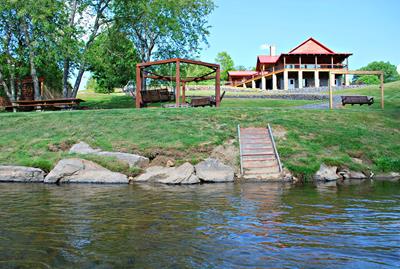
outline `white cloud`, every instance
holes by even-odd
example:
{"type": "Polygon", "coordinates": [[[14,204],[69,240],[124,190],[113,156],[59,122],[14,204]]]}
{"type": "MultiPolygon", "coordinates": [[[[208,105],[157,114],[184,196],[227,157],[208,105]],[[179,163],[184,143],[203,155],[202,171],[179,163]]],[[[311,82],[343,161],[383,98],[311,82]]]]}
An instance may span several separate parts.
{"type": "Polygon", "coordinates": [[[269,44],[262,44],[261,46],[260,44],[260,49],[263,50],[268,50],[269,48],[269,44]]]}

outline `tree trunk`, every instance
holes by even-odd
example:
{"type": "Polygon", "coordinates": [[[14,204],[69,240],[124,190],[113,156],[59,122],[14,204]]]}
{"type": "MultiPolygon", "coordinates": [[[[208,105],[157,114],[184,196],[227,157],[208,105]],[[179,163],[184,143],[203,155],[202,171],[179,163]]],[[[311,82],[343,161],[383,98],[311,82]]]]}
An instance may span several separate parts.
{"type": "Polygon", "coordinates": [[[34,100],[39,100],[41,99],[41,95],[37,73],[35,62],[35,54],[33,49],[31,45],[30,38],[26,23],[24,20],[21,24],[24,34],[25,41],[28,48],[29,53],[29,57],[31,76],[33,81],[34,91],[34,100]]]}
{"type": "Polygon", "coordinates": [[[0,82],[3,87],[5,92],[7,96],[10,100],[11,102],[12,100],[12,98],[10,90],[7,84],[4,80],[4,78],[1,68],[0,70],[0,82]]]}
{"type": "Polygon", "coordinates": [[[70,96],[72,98],[76,98],[79,88],[84,72],[85,72],[84,63],[82,63],[79,69],[78,74],[76,78],[75,84],[70,96]]]}
{"type": "MultiPolygon", "coordinates": [[[[63,97],[66,98],[69,96],[68,82],[68,78],[70,71],[70,61],[69,57],[65,57],[64,61],[63,70],[63,97]]],[[[69,20],[69,25],[71,28],[74,27],[75,16],[77,8],[77,0],[74,0],[72,4],[70,17],[69,20]]]]}
{"type": "Polygon", "coordinates": [[[70,63],[68,58],[66,58],[64,59],[63,74],[63,97],[66,98],[67,98],[69,94],[68,87],[68,83],[69,69],[70,63]]]}
{"type": "Polygon", "coordinates": [[[15,79],[15,67],[10,58],[9,59],[10,55],[8,55],[7,60],[7,64],[9,65],[10,73],[10,92],[11,96],[10,101],[12,102],[16,100],[16,96],[15,79]]]}

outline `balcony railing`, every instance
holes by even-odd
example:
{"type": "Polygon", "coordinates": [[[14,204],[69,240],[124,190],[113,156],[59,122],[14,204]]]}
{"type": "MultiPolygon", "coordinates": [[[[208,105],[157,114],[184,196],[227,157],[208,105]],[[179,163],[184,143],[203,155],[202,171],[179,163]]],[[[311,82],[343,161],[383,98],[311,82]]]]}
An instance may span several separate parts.
{"type": "Polygon", "coordinates": [[[347,68],[347,65],[341,64],[286,64],[285,67],[285,69],[343,69],[347,68]]]}

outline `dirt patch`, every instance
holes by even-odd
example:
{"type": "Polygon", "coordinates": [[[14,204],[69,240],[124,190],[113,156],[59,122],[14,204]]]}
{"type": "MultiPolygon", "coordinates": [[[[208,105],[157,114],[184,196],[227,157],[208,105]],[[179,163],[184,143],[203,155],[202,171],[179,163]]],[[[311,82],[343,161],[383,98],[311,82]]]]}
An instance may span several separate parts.
{"type": "Polygon", "coordinates": [[[287,130],[282,126],[278,125],[274,125],[272,128],[273,133],[274,137],[275,138],[281,140],[286,140],[287,130]]]}
{"type": "Polygon", "coordinates": [[[167,156],[159,155],[158,155],[151,161],[150,166],[159,166],[170,167],[175,166],[176,161],[174,160],[176,159],[167,156]]]}
{"type": "Polygon", "coordinates": [[[240,170],[239,169],[238,161],[239,159],[239,150],[237,146],[235,146],[235,141],[234,139],[227,141],[225,144],[215,147],[211,153],[210,157],[214,158],[219,160],[225,164],[235,168],[236,171],[240,170]]]}
{"type": "Polygon", "coordinates": [[[69,151],[69,150],[75,143],[75,142],[70,140],[66,140],[59,143],[49,144],[48,146],[48,150],[51,152],[65,151],[69,151]]]}

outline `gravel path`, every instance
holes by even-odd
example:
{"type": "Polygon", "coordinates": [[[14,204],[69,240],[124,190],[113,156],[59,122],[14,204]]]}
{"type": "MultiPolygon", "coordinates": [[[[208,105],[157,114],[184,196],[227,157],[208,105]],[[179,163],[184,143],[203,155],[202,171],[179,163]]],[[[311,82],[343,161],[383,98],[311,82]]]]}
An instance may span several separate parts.
{"type": "MultiPolygon", "coordinates": [[[[293,107],[293,108],[300,109],[329,109],[329,101],[328,103],[312,104],[308,104],[306,105],[293,107]]],[[[339,96],[333,96],[333,105],[335,108],[339,108],[342,106],[341,101],[341,97],[339,96]]]]}

